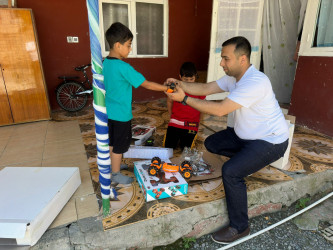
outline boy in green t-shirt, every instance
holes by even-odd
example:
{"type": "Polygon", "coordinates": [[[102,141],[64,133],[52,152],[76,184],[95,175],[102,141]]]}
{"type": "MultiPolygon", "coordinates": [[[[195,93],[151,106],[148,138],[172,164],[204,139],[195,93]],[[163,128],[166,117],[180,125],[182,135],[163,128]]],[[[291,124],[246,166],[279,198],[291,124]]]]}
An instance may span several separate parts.
{"type": "Polygon", "coordinates": [[[117,22],[112,24],[105,34],[107,42],[109,43],[110,49],[109,55],[105,59],[103,63],[103,70],[105,89],[106,91],[105,96],[106,108],[108,117],[109,137],[109,142],[112,167],[112,174],[111,181],[122,184],[128,184],[133,182],[133,178],[121,174],[120,169],[122,154],[126,152],[130,145],[132,135],[131,131],[132,107],[132,87],[136,88],[141,86],[147,89],[158,91],[167,91],[168,87],[154,82],[147,81],[142,74],[138,72],[131,66],[122,60],[128,57],[131,50],[131,46],[133,38],[132,32],[123,24],[117,22]]]}

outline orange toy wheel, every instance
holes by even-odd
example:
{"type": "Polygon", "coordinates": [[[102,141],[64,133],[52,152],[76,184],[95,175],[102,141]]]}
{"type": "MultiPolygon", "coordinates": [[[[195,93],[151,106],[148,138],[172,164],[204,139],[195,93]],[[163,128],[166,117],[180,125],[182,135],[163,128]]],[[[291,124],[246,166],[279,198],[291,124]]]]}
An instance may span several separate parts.
{"type": "Polygon", "coordinates": [[[161,159],[158,157],[153,157],[151,161],[152,164],[160,165],[161,163],[161,159]]]}
{"type": "Polygon", "coordinates": [[[192,176],[192,174],[190,170],[185,170],[182,172],[182,176],[186,179],[190,179],[192,176]]]}
{"type": "Polygon", "coordinates": [[[191,168],[191,165],[189,161],[183,161],[181,165],[182,168],[191,168]]]}
{"type": "Polygon", "coordinates": [[[157,168],[153,166],[150,166],[148,170],[149,175],[156,176],[157,174],[157,168]]]}

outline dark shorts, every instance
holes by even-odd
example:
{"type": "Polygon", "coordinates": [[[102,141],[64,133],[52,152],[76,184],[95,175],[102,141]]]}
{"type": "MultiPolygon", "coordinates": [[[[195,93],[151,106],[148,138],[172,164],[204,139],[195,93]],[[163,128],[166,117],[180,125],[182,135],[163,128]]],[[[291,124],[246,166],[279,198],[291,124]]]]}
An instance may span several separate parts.
{"type": "Polygon", "coordinates": [[[122,122],[108,119],[109,137],[109,146],[113,147],[113,153],[120,154],[122,154],[128,151],[131,141],[132,136],[131,127],[131,121],[126,122],[122,122]]]}
{"type": "Polygon", "coordinates": [[[168,126],[165,141],[164,147],[168,148],[172,148],[175,149],[178,145],[179,142],[181,149],[184,149],[184,147],[191,147],[194,140],[197,134],[197,132],[192,130],[177,128],[172,126],[168,126]]]}

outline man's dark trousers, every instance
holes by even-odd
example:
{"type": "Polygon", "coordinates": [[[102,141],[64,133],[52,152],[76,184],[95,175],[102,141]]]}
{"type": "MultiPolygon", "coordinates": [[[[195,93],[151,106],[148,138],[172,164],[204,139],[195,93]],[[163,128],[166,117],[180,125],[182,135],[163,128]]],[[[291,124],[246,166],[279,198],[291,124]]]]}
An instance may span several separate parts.
{"type": "Polygon", "coordinates": [[[248,226],[248,211],[246,186],[243,178],[255,172],[256,172],[266,166],[283,156],[288,146],[288,139],[284,142],[280,144],[273,144],[263,140],[244,140],[239,138],[235,133],[233,128],[228,127],[227,129],[218,132],[206,138],[205,142],[205,146],[209,152],[229,157],[231,159],[224,163],[222,170],[222,177],[226,198],[228,213],[229,214],[230,226],[237,229],[238,233],[242,233],[248,226]]]}

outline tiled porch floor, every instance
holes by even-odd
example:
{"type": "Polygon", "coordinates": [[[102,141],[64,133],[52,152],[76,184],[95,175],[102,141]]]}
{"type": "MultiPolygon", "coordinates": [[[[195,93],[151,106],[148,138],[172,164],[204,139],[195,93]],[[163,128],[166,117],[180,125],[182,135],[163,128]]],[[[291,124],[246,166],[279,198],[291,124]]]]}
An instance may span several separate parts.
{"type": "Polygon", "coordinates": [[[0,127],[0,170],[4,168],[13,166],[18,167],[79,167],[81,179],[81,185],[77,190],[51,225],[51,228],[61,225],[68,224],[79,219],[98,215],[99,209],[93,186],[91,180],[88,162],[80,130],[78,121],[74,120],[72,121],[59,122],[51,121],[44,121],[0,127]]]}
{"type": "MultiPolygon", "coordinates": [[[[198,205],[202,203],[224,198],[223,182],[219,178],[200,182],[189,183],[189,190],[187,195],[149,202],[145,202],[139,186],[137,182],[127,186],[119,185],[113,186],[116,188],[118,195],[117,199],[111,201],[111,215],[103,220],[104,229],[108,229],[139,222],[145,220],[152,219],[167,213],[175,212],[198,205]]],[[[333,139],[302,127],[296,127],[290,157],[289,159],[291,164],[288,171],[281,171],[272,167],[267,167],[249,177],[245,178],[248,190],[252,190],[272,185],[278,182],[294,180],[293,172],[299,172],[306,174],[333,169],[333,139]]],[[[99,183],[98,180],[99,171],[96,163],[96,142],[95,137],[93,109],[89,107],[77,113],[56,112],[53,116],[53,120],[60,121],[77,120],[80,126],[83,142],[88,159],[88,164],[95,194],[100,199],[99,183]]],[[[143,103],[133,103],[133,124],[151,125],[156,127],[156,131],[154,135],[155,142],[154,146],[158,147],[162,145],[162,141],[168,124],[169,116],[167,111],[165,99],[143,103]]],[[[207,136],[226,127],[226,116],[221,118],[203,115],[199,129],[199,135],[195,147],[201,151],[205,151],[203,143],[207,136]]],[[[123,159],[129,166],[129,170],[122,172],[133,177],[133,162],[137,159],[123,159]]],[[[174,150],[174,158],[181,154],[180,150],[174,150]]]]}

